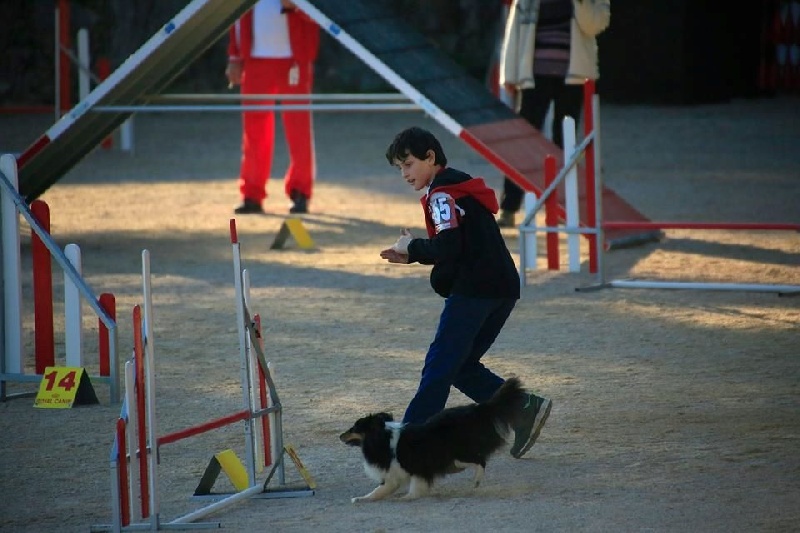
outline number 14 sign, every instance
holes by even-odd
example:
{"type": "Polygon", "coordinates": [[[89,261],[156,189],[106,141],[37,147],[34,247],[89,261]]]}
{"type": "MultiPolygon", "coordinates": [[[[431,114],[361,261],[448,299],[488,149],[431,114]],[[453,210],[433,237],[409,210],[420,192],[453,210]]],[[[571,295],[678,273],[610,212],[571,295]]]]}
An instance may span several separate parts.
{"type": "Polygon", "coordinates": [[[44,372],[34,404],[35,407],[44,408],[69,408],[74,405],[97,404],[98,400],[88,375],[83,367],[47,367],[44,372]]]}

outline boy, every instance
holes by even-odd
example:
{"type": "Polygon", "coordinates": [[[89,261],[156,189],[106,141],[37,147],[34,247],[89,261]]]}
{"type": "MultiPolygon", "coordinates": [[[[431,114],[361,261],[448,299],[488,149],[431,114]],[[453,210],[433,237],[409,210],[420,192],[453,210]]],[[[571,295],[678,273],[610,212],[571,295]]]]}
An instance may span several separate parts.
{"type": "MultiPolygon", "coordinates": [[[[403,423],[421,423],[444,408],[452,385],[477,403],[487,401],[504,381],[479,362],[500,332],[520,296],[520,282],[518,272],[494,217],[499,208],[495,194],[482,180],[446,166],[447,160],[439,141],[429,131],[413,126],[397,134],[386,153],[387,162],[400,169],[403,179],[417,191],[426,190],[421,202],[424,209],[428,238],[414,238],[406,228],[392,248],[381,251],[380,256],[391,263],[433,265],[430,276],[431,286],[445,301],[435,336],[427,352],[419,386],[404,415],[403,423]]],[[[521,422],[514,429],[516,437],[510,453],[517,458],[522,457],[535,442],[549,414],[552,404],[550,400],[530,394],[521,422]]]]}

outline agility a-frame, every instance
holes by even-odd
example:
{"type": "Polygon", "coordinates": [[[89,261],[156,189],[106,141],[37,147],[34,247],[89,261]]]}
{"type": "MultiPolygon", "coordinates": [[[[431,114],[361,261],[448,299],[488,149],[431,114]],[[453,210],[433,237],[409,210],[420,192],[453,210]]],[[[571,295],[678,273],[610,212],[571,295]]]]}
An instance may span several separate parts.
{"type": "MultiPolygon", "coordinates": [[[[526,121],[517,115],[488,89],[412,27],[399,21],[388,0],[298,0],[294,3],[312,18],[328,33],[379,75],[455,136],[463,141],[523,189],[540,195],[544,188],[544,159],[551,154],[562,164],[563,152],[526,121]]],[[[85,98],[19,156],[20,193],[30,202],[44,192],[131,115],[131,106],[145,104],[207,48],[222,36],[236,19],[254,4],[256,0],[193,0],[85,98]],[[126,111],[102,112],[102,107],[126,111]]],[[[608,188],[604,188],[602,198],[604,212],[614,220],[648,221],[643,215],[608,188]]],[[[629,228],[609,230],[605,235],[607,247],[657,239],[658,232],[629,228]]],[[[587,225],[587,213],[581,211],[581,222],[587,225]]],[[[559,217],[565,218],[564,208],[559,204],[559,217]]],[[[586,186],[581,181],[581,193],[585,194],[586,186]]]]}
{"type": "Polygon", "coordinates": [[[104,106],[115,106],[145,103],[150,95],[160,93],[170,82],[225,33],[235,20],[255,4],[256,0],[192,0],[149,39],[71,110],[67,112],[17,158],[19,170],[19,192],[30,203],[61,178],[130,116],[132,112],[99,112],[94,109],[104,106]]]}

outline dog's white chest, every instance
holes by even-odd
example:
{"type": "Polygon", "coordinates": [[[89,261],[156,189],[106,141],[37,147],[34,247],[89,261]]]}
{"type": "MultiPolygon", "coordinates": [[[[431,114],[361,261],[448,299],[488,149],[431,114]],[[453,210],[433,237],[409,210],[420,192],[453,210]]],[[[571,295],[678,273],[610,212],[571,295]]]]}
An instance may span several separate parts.
{"type": "Polygon", "coordinates": [[[389,470],[386,470],[364,461],[364,471],[369,478],[380,483],[385,483],[388,481],[394,483],[401,483],[407,481],[410,476],[399,464],[396,459],[391,462],[389,470]]]}
{"type": "Polygon", "coordinates": [[[387,471],[377,467],[365,461],[364,464],[364,470],[367,476],[374,481],[382,483],[386,477],[387,471]]]}

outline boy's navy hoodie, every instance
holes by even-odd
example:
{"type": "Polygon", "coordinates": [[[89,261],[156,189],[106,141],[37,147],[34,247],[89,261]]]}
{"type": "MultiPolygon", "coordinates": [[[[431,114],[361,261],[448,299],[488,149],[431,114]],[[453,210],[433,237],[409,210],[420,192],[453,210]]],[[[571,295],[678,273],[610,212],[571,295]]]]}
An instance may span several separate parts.
{"type": "Polygon", "coordinates": [[[427,194],[420,199],[424,210],[428,239],[414,238],[408,246],[409,263],[433,264],[430,279],[431,285],[437,294],[446,297],[452,294],[484,298],[520,298],[520,281],[517,269],[494,217],[499,207],[494,191],[486,186],[483,180],[451,168],[445,168],[437,173],[430,185],[427,194]]]}

